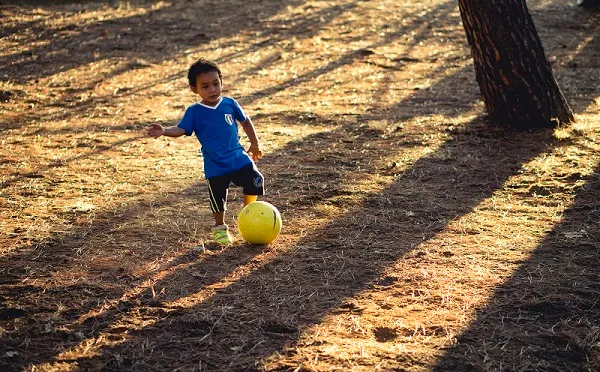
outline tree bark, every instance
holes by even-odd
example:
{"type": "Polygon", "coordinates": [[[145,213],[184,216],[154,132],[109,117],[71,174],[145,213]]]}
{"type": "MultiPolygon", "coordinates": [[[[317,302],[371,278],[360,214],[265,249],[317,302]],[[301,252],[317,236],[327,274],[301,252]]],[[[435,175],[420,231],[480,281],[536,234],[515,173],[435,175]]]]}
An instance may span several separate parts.
{"type": "Polygon", "coordinates": [[[514,129],[527,129],[555,127],[573,121],[573,114],[559,88],[524,0],[458,0],[462,20],[472,52],[477,80],[489,115],[493,125],[514,129]]]}

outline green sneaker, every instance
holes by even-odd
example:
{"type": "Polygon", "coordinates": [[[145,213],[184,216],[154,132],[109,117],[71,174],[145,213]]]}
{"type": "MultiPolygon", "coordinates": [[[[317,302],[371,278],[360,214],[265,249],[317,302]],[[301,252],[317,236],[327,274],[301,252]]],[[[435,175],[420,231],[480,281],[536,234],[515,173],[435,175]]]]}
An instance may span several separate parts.
{"type": "Polygon", "coordinates": [[[224,225],[220,225],[212,227],[212,231],[213,233],[214,239],[218,244],[225,245],[230,244],[233,242],[233,238],[230,233],[227,224],[222,224],[224,225]]]}

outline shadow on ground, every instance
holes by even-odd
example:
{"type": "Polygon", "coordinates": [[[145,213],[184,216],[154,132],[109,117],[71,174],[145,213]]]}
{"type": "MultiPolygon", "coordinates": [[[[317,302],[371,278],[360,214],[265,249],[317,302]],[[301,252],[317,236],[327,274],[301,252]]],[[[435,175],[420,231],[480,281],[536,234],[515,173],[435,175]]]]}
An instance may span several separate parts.
{"type": "MultiPolygon", "coordinates": [[[[22,352],[0,360],[0,365],[10,370],[47,362],[73,362],[83,369],[130,370],[152,370],[200,367],[210,370],[250,370],[260,367],[260,360],[275,353],[291,353],[300,333],[334,311],[351,311],[348,302],[356,293],[374,286],[383,271],[445,227],[453,219],[467,214],[519,171],[523,164],[556,145],[549,132],[504,134],[487,129],[481,117],[462,127],[447,129],[450,138],[438,148],[403,171],[377,195],[365,195],[364,202],[264,261],[254,260],[266,251],[241,245],[198,258],[195,252],[185,252],[149,276],[133,278],[118,269],[87,268],[89,274],[98,274],[98,284],[42,288],[23,278],[48,278],[86,259],[77,255],[77,248],[110,236],[111,230],[127,228],[140,244],[146,244],[138,259],[145,263],[159,257],[162,247],[179,244],[176,237],[161,242],[136,231],[135,220],[194,198],[199,184],[184,190],[182,199],[171,197],[147,201],[99,216],[95,223],[55,237],[40,247],[9,256],[17,262],[3,277],[3,299],[23,297],[23,301],[39,301],[40,316],[6,312],[0,315],[15,322],[23,319],[19,333],[4,333],[0,339],[4,350],[22,352]],[[90,340],[108,340],[97,356],[68,358],[60,353],[90,340]],[[82,293],[67,309],[56,306],[65,290],[82,293]],[[190,297],[187,306],[170,304],[190,297]],[[147,288],[149,279],[158,294],[147,288]],[[414,212],[409,219],[402,211],[414,212]],[[107,304],[97,303],[101,297],[107,304]]],[[[585,279],[597,279],[588,268],[598,247],[588,238],[597,236],[598,209],[586,187],[555,233],[577,241],[577,249],[555,261],[549,260],[567,248],[541,246],[539,252],[516,275],[510,284],[497,292],[508,301],[527,294],[528,267],[563,278],[557,287],[537,286],[539,294],[515,307],[507,303],[500,309],[513,318],[522,312],[551,326],[545,339],[557,347],[551,356],[539,350],[537,357],[568,367],[585,365],[587,358],[597,358],[592,345],[597,339],[597,304],[583,295],[600,289],[590,286],[574,293],[573,282],[560,275],[566,266],[585,279]],[[585,213],[590,223],[581,233],[581,227],[569,225],[569,213],[585,213]],[[560,335],[551,333],[552,327],[563,331],[560,335]]],[[[294,142],[264,159],[265,167],[288,170],[272,174],[271,188],[282,192],[282,212],[291,214],[319,203],[343,203],[344,184],[355,172],[393,174],[398,170],[376,168],[373,161],[389,154],[390,147],[398,151],[422,144],[414,138],[386,137],[384,132],[359,125],[366,117],[359,117],[356,124],[347,125],[294,142]],[[324,179],[327,189],[306,191],[301,187],[324,179]],[[315,150],[328,147],[330,162],[315,150]],[[290,159],[296,160],[297,169],[289,169],[290,159]]],[[[498,328],[499,323],[489,316],[492,307],[483,309],[472,328],[459,338],[459,345],[440,362],[440,367],[476,366],[483,357],[474,348],[483,341],[504,342],[520,330],[522,318],[497,336],[481,334],[486,327],[498,328]]],[[[452,76],[392,107],[390,115],[405,111],[403,119],[434,114],[427,103],[437,99],[449,101],[444,114],[458,115],[472,107],[470,102],[454,107],[455,102],[437,91],[443,83],[453,87],[452,76]]],[[[357,55],[349,54],[319,73],[356,61],[357,55]]],[[[519,339],[514,345],[524,345],[528,339],[519,339]]],[[[274,94],[277,89],[258,93],[262,95],[274,94]]],[[[588,185],[597,185],[596,175],[588,185]]],[[[309,80],[320,74],[307,74],[309,80]]]]}
{"type": "MultiPolygon", "coordinates": [[[[193,273],[202,270],[202,263],[187,268],[185,272],[175,272],[162,280],[172,286],[191,283],[182,295],[204,293],[191,302],[192,306],[175,310],[155,304],[164,313],[157,321],[137,331],[130,331],[124,342],[103,349],[97,357],[77,360],[78,365],[84,368],[102,363],[109,369],[188,368],[201,365],[208,370],[237,370],[257,368],[261,359],[275,353],[293,352],[293,342],[302,330],[316,324],[327,314],[345,307],[345,302],[361,291],[374,285],[383,270],[444,228],[451,219],[467,214],[480,202],[488,197],[519,169],[521,165],[546,150],[551,141],[550,133],[493,135],[477,119],[432,154],[421,159],[378,195],[368,196],[362,205],[319,229],[263,264],[255,264],[236,280],[209,292],[193,278],[193,273]],[[160,360],[147,356],[149,348],[160,352],[160,360]],[[415,214],[410,218],[400,218],[399,212],[408,210],[415,214]],[[184,361],[180,358],[183,351],[187,356],[184,361]],[[387,235],[387,239],[373,239],[387,235]]],[[[223,268],[224,272],[230,272],[246,264],[247,260],[234,259],[223,268]]],[[[333,142],[339,133],[328,139],[333,142]]],[[[120,319],[128,318],[126,313],[120,319]]]]}
{"type": "Polygon", "coordinates": [[[600,167],[580,190],[572,206],[566,211],[562,220],[548,235],[535,251],[531,258],[516,271],[513,276],[498,288],[486,307],[480,310],[471,326],[458,337],[456,346],[452,347],[438,363],[435,371],[457,370],[546,370],[579,371],[600,369],[600,275],[598,269],[600,262],[600,203],[597,197],[597,191],[600,186],[600,167]]]}

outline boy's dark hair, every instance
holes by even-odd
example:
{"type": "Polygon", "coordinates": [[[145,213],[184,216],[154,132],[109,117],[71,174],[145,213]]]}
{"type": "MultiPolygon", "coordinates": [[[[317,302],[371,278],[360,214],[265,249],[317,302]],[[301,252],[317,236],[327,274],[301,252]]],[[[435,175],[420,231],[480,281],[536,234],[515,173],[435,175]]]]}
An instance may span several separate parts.
{"type": "Polygon", "coordinates": [[[197,76],[203,73],[214,71],[218,72],[219,79],[222,80],[222,75],[221,71],[216,62],[204,58],[200,58],[200,59],[190,66],[188,73],[188,81],[190,86],[195,86],[197,76]]]}

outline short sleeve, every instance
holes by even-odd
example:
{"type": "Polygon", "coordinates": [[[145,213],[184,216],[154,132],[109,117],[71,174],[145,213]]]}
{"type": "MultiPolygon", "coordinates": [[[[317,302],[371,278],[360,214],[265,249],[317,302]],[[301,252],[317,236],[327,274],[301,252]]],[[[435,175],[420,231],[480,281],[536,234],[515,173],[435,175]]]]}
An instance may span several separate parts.
{"type": "Polygon", "coordinates": [[[192,134],[194,130],[194,116],[193,111],[191,106],[186,109],[186,110],[183,117],[182,118],[178,124],[177,127],[181,128],[185,130],[185,134],[188,136],[192,135],[192,134]]]}
{"type": "Polygon", "coordinates": [[[233,99],[232,98],[234,106],[234,111],[235,119],[239,122],[243,122],[247,120],[247,117],[244,111],[241,107],[238,102],[233,99]]]}

